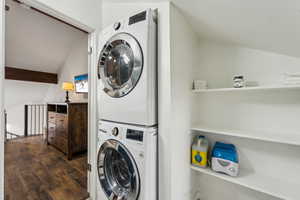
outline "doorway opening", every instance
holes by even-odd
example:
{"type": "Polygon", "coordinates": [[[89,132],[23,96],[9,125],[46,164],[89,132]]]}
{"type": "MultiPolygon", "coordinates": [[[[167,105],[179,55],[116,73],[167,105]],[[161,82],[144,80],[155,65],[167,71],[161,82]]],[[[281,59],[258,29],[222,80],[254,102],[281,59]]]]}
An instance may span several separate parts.
{"type": "Polygon", "coordinates": [[[88,157],[87,153],[88,145],[88,82],[89,60],[87,51],[89,40],[89,36],[87,32],[32,7],[26,5],[16,0],[6,0],[5,51],[5,89],[4,93],[5,123],[5,200],[32,199],[48,200],[65,199],[75,200],[88,198],[88,157]],[[68,94],[70,102],[66,102],[66,94],[68,94]]]}

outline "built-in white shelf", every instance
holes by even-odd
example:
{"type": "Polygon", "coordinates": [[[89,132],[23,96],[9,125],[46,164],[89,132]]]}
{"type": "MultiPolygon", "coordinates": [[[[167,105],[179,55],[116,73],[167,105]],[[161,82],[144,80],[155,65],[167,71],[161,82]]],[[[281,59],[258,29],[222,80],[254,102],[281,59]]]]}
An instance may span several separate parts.
{"type": "Polygon", "coordinates": [[[273,85],[269,86],[260,86],[252,87],[234,88],[223,88],[205,89],[193,90],[194,93],[200,93],[217,92],[224,92],[241,91],[257,91],[274,90],[287,90],[296,89],[300,89],[300,85],[273,85]]]}
{"type": "Polygon", "coordinates": [[[248,139],[259,140],[270,142],[285,144],[294,145],[300,145],[300,132],[298,133],[293,133],[287,132],[283,133],[269,132],[246,131],[239,130],[221,129],[216,129],[210,128],[200,125],[196,125],[191,128],[191,130],[201,132],[227,136],[244,138],[248,139]]]}
{"type": "Polygon", "coordinates": [[[237,177],[233,177],[223,174],[212,171],[210,168],[201,168],[195,167],[191,165],[191,169],[204,174],[212,176],[226,181],[235,184],[260,192],[279,198],[284,199],[294,200],[299,199],[298,186],[296,183],[289,182],[285,182],[286,178],[281,180],[261,174],[256,173],[241,169],[240,173],[237,177]]]}

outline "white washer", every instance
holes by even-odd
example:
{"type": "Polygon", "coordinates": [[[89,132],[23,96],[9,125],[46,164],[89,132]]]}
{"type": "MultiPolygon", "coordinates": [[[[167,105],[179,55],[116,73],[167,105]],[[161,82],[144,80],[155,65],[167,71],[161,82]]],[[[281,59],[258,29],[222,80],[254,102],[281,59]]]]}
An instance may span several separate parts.
{"type": "Polygon", "coordinates": [[[146,128],[101,121],[99,125],[98,140],[98,152],[97,167],[98,171],[97,200],[157,200],[157,128],[146,128]]]}
{"type": "Polygon", "coordinates": [[[99,35],[99,45],[98,76],[98,88],[99,116],[101,120],[130,124],[148,126],[152,126],[157,124],[157,58],[156,54],[157,50],[157,36],[156,32],[157,28],[156,15],[156,11],[149,9],[127,18],[123,19],[108,27],[99,35]]]}

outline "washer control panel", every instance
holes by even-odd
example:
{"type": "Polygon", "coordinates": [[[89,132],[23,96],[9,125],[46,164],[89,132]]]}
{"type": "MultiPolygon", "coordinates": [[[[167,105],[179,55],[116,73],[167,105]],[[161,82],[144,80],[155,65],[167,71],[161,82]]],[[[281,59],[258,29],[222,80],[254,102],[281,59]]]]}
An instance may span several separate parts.
{"type": "Polygon", "coordinates": [[[126,138],[130,140],[138,141],[139,142],[143,142],[144,136],[144,132],[142,131],[130,129],[127,129],[126,138]]]}

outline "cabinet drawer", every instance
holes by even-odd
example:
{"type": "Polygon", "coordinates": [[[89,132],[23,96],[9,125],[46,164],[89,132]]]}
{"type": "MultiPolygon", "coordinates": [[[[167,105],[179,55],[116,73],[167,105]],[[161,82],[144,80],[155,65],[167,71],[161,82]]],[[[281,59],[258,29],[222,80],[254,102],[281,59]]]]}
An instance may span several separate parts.
{"type": "Polygon", "coordinates": [[[49,144],[53,144],[55,139],[55,129],[54,131],[48,130],[48,138],[47,139],[49,144]]]}
{"type": "Polygon", "coordinates": [[[56,120],[60,120],[67,121],[67,115],[66,114],[56,113],[56,120]]]}
{"type": "Polygon", "coordinates": [[[51,122],[48,122],[48,130],[55,130],[56,128],[56,124],[51,122]]]}
{"type": "Polygon", "coordinates": [[[68,122],[66,118],[60,118],[56,120],[56,123],[57,127],[65,129],[67,128],[68,122]]]}
{"type": "Polygon", "coordinates": [[[56,132],[56,127],[55,123],[49,122],[48,123],[48,128],[47,132],[48,134],[48,138],[47,136],[48,143],[53,144],[56,132]]]}
{"type": "Polygon", "coordinates": [[[48,121],[54,123],[55,123],[56,119],[56,113],[54,112],[48,112],[48,121]]]}
{"type": "Polygon", "coordinates": [[[56,125],[54,123],[48,122],[48,133],[53,132],[57,131],[56,130],[56,125]]]}
{"type": "Polygon", "coordinates": [[[67,138],[68,132],[68,121],[67,117],[61,116],[57,118],[56,123],[56,129],[57,135],[63,137],[67,138]]]}

